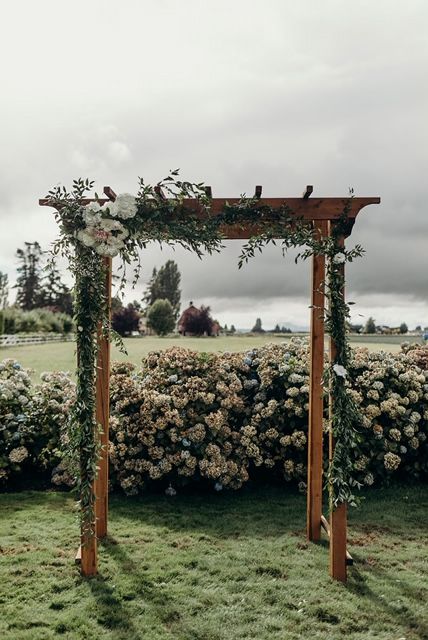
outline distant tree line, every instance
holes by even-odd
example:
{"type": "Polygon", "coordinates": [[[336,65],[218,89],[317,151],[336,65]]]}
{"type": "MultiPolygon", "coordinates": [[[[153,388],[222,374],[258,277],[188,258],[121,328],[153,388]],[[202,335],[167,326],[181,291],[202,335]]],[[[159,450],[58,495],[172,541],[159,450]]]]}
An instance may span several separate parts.
{"type": "Polygon", "coordinates": [[[25,242],[24,248],[18,248],[16,252],[18,277],[13,289],[16,289],[16,301],[9,306],[9,299],[10,289],[8,275],[0,272],[0,333],[43,332],[54,332],[67,333],[72,330],[72,294],[68,287],[62,282],[60,274],[54,261],[44,261],[42,248],[38,242],[25,242]]]}

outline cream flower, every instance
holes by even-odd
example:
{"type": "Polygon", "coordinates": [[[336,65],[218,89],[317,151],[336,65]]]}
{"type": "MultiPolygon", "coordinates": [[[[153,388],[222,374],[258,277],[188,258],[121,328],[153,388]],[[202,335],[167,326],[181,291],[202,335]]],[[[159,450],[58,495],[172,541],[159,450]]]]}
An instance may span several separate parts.
{"type": "Polygon", "coordinates": [[[133,218],[136,214],[138,209],[135,197],[128,193],[124,193],[118,195],[114,203],[109,205],[110,215],[116,217],[123,219],[128,219],[133,218]]]}
{"type": "Polygon", "coordinates": [[[27,449],[23,446],[20,446],[10,451],[9,456],[10,461],[14,463],[20,463],[27,458],[29,454],[27,449]]]}
{"type": "Polygon", "coordinates": [[[98,221],[87,225],[85,229],[78,231],[77,238],[86,246],[94,248],[95,251],[101,255],[113,257],[118,254],[120,250],[124,245],[123,240],[129,235],[128,232],[122,224],[116,220],[102,218],[98,221]]]}

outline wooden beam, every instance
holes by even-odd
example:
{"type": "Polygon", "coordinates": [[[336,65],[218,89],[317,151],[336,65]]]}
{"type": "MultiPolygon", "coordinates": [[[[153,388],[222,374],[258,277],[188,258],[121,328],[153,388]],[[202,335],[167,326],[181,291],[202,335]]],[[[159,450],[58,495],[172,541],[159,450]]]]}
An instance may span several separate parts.
{"type": "MultiPolygon", "coordinates": [[[[321,534],[322,497],[323,453],[323,425],[324,403],[323,377],[324,365],[324,317],[325,303],[324,290],[325,268],[325,255],[313,255],[312,262],[312,284],[310,334],[310,384],[309,407],[308,448],[307,495],[307,538],[314,542],[319,541],[321,534]]],[[[319,240],[328,235],[328,222],[320,221],[315,225],[314,233],[319,240]]]]}
{"type": "Polygon", "coordinates": [[[303,199],[308,199],[313,192],[313,186],[311,185],[307,185],[305,192],[303,194],[303,199]]]}
{"type": "MultiPolygon", "coordinates": [[[[108,517],[108,492],[109,470],[109,420],[110,416],[109,407],[110,363],[110,341],[109,336],[104,334],[100,325],[97,332],[98,350],[96,381],[96,421],[101,429],[99,439],[101,447],[98,471],[95,483],[96,501],[95,505],[97,538],[102,538],[107,535],[108,517]]],[[[105,292],[109,317],[110,319],[111,312],[112,258],[104,257],[103,262],[106,273],[105,292]]]]}
{"type": "Polygon", "coordinates": [[[107,186],[104,186],[103,191],[103,192],[107,197],[109,200],[114,202],[116,200],[117,196],[116,194],[111,187],[107,186]]]}
{"type": "MultiPolygon", "coordinates": [[[[371,204],[377,204],[381,201],[379,197],[356,197],[351,199],[347,198],[260,198],[255,206],[254,215],[255,224],[247,225],[242,230],[242,226],[228,226],[223,229],[225,237],[231,239],[241,239],[256,234],[260,228],[257,224],[257,215],[263,215],[257,211],[262,211],[264,206],[275,208],[286,206],[291,212],[290,216],[310,222],[317,220],[335,220],[341,216],[347,203],[351,205],[348,216],[350,220],[354,219],[362,208],[371,204]]],[[[221,215],[226,204],[236,204],[240,203],[240,198],[212,198],[209,214],[204,210],[197,199],[183,199],[183,206],[193,212],[195,216],[203,220],[214,215],[221,215]]],[[[43,198],[38,201],[41,206],[52,206],[48,199],[43,198]]],[[[94,201],[94,199],[81,199],[82,206],[94,201]]],[[[103,204],[110,201],[109,199],[98,199],[99,204],[103,204]]],[[[160,187],[155,187],[155,191],[164,197],[160,187]]]]}
{"type": "Polygon", "coordinates": [[[164,194],[160,185],[156,185],[154,188],[155,193],[163,200],[167,200],[166,196],[164,194]]]}

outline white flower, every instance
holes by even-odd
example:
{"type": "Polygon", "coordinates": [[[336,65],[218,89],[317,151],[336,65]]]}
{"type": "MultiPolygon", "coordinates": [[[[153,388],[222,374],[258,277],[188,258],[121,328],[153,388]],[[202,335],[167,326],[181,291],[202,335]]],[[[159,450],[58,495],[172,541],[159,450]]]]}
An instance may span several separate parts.
{"type": "Polygon", "coordinates": [[[125,227],[119,221],[106,218],[102,218],[96,222],[87,225],[85,229],[78,231],[77,238],[86,246],[93,247],[98,254],[105,256],[113,257],[119,253],[120,249],[124,246],[123,241],[129,234],[125,227]]]}
{"type": "Polygon", "coordinates": [[[82,217],[86,225],[96,224],[101,220],[102,216],[101,212],[102,210],[100,204],[97,202],[92,202],[85,206],[83,210],[82,217]]]}
{"type": "Polygon", "coordinates": [[[138,209],[135,197],[128,193],[124,193],[118,195],[113,205],[109,205],[110,210],[110,214],[122,219],[126,219],[133,218],[136,214],[138,209]]]}
{"type": "Polygon", "coordinates": [[[333,258],[333,263],[336,264],[342,264],[346,262],[346,257],[344,253],[340,252],[340,253],[335,254],[333,258]]]}
{"type": "Polygon", "coordinates": [[[334,372],[337,376],[345,378],[346,377],[348,372],[347,372],[346,368],[341,365],[337,364],[333,365],[333,370],[334,372]]]}

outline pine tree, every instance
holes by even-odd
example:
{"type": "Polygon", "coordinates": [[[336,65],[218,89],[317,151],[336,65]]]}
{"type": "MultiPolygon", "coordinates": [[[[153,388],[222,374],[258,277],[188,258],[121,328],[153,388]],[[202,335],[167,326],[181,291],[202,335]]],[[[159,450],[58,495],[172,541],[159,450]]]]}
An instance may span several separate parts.
{"type": "Polygon", "coordinates": [[[0,309],[5,309],[8,305],[8,300],[9,286],[8,275],[3,273],[0,270],[0,309]]]}
{"type": "Polygon", "coordinates": [[[262,322],[260,318],[258,318],[257,317],[256,322],[252,330],[253,333],[263,333],[264,331],[264,329],[262,327],[262,322]]]}
{"type": "Polygon", "coordinates": [[[372,334],[376,333],[376,327],[375,320],[371,317],[370,316],[366,323],[364,331],[364,333],[368,334],[372,334]]]}
{"type": "Polygon", "coordinates": [[[41,276],[41,263],[40,265],[42,251],[38,242],[30,243],[25,241],[25,249],[18,249],[16,253],[18,259],[19,265],[17,269],[18,275],[16,286],[17,290],[17,294],[16,303],[24,310],[31,310],[39,305],[40,300],[41,288],[40,284],[41,276]]]}
{"type": "Polygon", "coordinates": [[[50,307],[57,311],[63,312],[72,315],[72,300],[71,293],[67,286],[62,282],[60,273],[54,262],[50,261],[45,270],[46,275],[42,278],[40,297],[38,302],[38,306],[45,307],[50,307]]]}
{"type": "Polygon", "coordinates": [[[181,276],[176,263],[172,260],[168,260],[159,270],[153,269],[152,276],[148,284],[146,292],[143,299],[148,307],[152,306],[157,299],[165,299],[169,300],[173,309],[173,314],[176,321],[178,317],[180,308],[181,294],[180,286],[181,276]]]}

